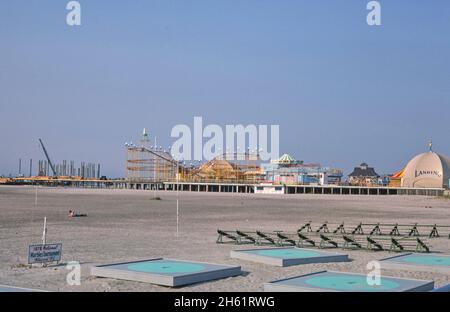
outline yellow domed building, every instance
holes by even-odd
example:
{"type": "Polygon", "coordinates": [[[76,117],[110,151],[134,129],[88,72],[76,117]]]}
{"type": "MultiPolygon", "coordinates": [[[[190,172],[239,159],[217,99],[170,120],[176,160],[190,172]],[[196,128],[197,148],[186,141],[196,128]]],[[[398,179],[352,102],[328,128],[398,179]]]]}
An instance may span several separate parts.
{"type": "Polygon", "coordinates": [[[405,168],[391,177],[391,181],[394,182],[395,180],[400,181],[400,186],[407,188],[449,188],[450,176],[450,159],[449,157],[433,152],[431,142],[430,145],[430,151],[416,156],[409,161],[405,168]]]}

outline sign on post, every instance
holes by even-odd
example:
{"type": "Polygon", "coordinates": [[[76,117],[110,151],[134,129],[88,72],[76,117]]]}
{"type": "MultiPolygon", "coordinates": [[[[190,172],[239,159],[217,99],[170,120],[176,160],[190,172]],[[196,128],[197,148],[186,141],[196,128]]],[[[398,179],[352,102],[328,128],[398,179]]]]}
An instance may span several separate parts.
{"type": "Polygon", "coordinates": [[[54,244],[48,244],[30,245],[29,248],[28,260],[28,264],[39,263],[57,262],[61,261],[62,249],[62,243],[56,243],[54,244]]]}

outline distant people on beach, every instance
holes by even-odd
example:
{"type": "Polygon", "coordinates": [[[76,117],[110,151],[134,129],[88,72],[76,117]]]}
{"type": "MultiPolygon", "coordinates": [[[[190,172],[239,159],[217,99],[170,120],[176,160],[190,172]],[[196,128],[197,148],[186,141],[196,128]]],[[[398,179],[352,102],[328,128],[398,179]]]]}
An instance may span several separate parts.
{"type": "Polygon", "coordinates": [[[74,212],[76,211],[70,210],[69,210],[69,217],[87,217],[87,214],[78,214],[74,212]]]}

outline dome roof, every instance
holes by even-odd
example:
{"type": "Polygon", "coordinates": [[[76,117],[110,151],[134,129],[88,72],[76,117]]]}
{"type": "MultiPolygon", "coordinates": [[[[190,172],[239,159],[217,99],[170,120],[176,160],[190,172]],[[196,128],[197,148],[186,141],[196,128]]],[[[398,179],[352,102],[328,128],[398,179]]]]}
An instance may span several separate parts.
{"type": "Polygon", "coordinates": [[[431,151],[429,152],[420,154],[416,156],[408,163],[403,172],[401,185],[403,187],[426,188],[438,188],[449,187],[450,171],[450,159],[447,157],[431,151]]]}

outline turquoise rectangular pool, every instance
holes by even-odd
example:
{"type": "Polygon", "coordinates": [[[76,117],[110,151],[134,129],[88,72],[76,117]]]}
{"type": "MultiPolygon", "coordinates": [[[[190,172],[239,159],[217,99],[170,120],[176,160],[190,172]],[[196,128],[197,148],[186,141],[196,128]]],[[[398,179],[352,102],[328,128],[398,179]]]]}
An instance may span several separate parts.
{"type": "Polygon", "coordinates": [[[363,274],[327,271],[323,271],[314,273],[275,281],[264,284],[265,291],[300,292],[314,291],[315,292],[409,292],[418,291],[423,292],[432,290],[435,282],[419,280],[382,276],[379,285],[370,285],[367,280],[367,276],[363,274]]]}
{"type": "Polygon", "coordinates": [[[448,274],[450,274],[450,255],[440,254],[427,254],[409,253],[387,258],[380,261],[382,268],[387,269],[394,269],[414,271],[433,272],[448,274]]]}
{"type": "Polygon", "coordinates": [[[284,267],[288,266],[305,264],[316,263],[338,262],[349,261],[347,254],[343,254],[310,249],[291,247],[285,247],[283,248],[265,248],[241,250],[237,250],[231,251],[230,256],[232,258],[256,262],[276,266],[284,267]]]}
{"type": "Polygon", "coordinates": [[[158,258],[153,259],[120,263],[100,265],[91,267],[91,275],[93,276],[120,279],[143,282],[173,287],[202,282],[228,277],[235,276],[241,274],[241,268],[237,266],[228,266],[208,263],[179,260],[173,259],[158,258]]]}

